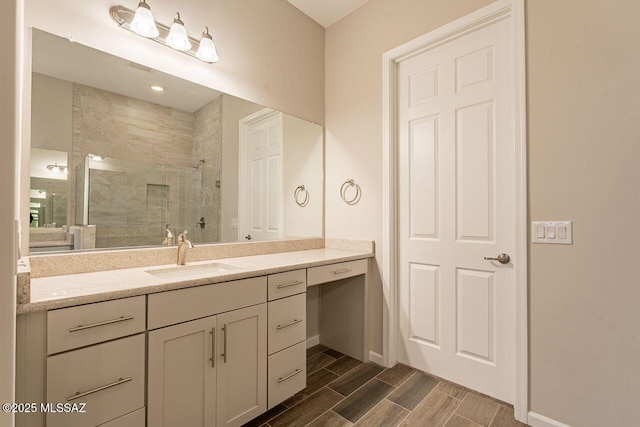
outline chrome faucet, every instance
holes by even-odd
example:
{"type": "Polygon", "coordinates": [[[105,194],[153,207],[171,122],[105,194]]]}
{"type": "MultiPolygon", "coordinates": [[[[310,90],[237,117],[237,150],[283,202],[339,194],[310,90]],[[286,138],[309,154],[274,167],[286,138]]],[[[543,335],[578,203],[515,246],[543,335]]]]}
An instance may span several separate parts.
{"type": "Polygon", "coordinates": [[[184,230],[178,237],[178,250],[177,265],[185,265],[186,261],[186,255],[187,249],[191,249],[195,246],[188,240],[186,238],[188,231],[184,230]]]}
{"type": "Polygon", "coordinates": [[[162,243],[164,245],[172,246],[174,243],[174,237],[170,229],[170,224],[166,224],[165,231],[165,237],[162,243]]]}

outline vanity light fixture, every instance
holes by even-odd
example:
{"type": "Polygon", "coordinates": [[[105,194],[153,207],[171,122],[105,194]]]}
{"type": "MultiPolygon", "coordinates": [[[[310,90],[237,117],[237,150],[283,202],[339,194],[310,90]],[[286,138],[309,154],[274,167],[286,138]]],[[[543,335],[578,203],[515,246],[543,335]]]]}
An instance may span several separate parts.
{"type": "Polygon", "coordinates": [[[133,20],[130,25],[132,31],[141,36],[149,38],[159,37],[159,32],[149,6],[147,5],[146,0],[141,0],[135,13],[133,20]]]}
{"type": "Polygon", "coordinates": [[[103,161],[103,157],[99,155],[91,154],[88,155],[88,156],[90,160],[102,162],[100,161],[103,161]]]}
{"type": "Polygon", "coordinates": [[[180,18],[180,14],[176,12],[169,34],[166,38],[166,43],[171,47],[177,50],[181,51],[185,51],[190,50],[192,46],[189,40],[186,28],[184,26],[184,22],[180,18]]]}
{"type": "Polygon", "coordinates": [[[152,85],[151,84],[150,89],[156,92],[163,92],[164,90],[165,89],[161,86],[157,85],[152,85]]]}
{"type": "Polygon", "coordinates": [[[216,48],[211,35],[210,36],[208,27],[205,27],[196,56],[199,59],[205,62],[209,62],[216,63],[219,59],[217,53],[216,48]]]}
{"type": "Polygon", "coordinates": [[[141,0],[135,12],[122,6],[113,6],[110,10],[110,16],[120,27],[125,29],[196,58],[204,62],[213,63],[219,60],[215,45],[207,27],[206,26],[201,40],[199,41],[189,36],[179,13],[175,14],[173,22],[170,28],[155,21],[146,0],[141,0]]]}

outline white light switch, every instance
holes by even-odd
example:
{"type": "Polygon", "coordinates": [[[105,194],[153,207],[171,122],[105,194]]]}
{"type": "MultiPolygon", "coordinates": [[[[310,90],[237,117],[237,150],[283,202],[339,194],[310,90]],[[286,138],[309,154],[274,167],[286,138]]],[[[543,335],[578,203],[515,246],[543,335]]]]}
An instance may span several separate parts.
{"type": "Polygon", "coordinates": [[[556,235],[556,228],[557,227],[548,225],[546,228],[547,234],[547,238],[550,239],[555,239],[556,235]]]}
{"type": "Polygon", "coordinates": [[[535,243],[560,244],[572,244],[572,221],[532,221],[532,242],[535,243]]]}
{"type": "Polygon", "coordinates": [[[558,226],[557,229],[557,233],[558,239],[566,239],[567,237],[567,227],[565,226],[558,226]]]}

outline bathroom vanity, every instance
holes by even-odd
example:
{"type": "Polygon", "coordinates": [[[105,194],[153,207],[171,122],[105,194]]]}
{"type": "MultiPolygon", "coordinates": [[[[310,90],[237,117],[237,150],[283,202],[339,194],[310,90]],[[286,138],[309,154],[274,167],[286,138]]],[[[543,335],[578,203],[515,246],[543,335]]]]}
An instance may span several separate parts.
{"type": "Polygon", "coordinates": [[[306,386],[307,322],[316,323],[319,343],[361,360],[368,360],[366,308],[366,277],[372,250],[322,248],[193,262],[185,266],[163,265],[31,278],[31,302],[18,305],[18,402],[55,403],[86,403],[86,413],[21,414],[17,426],[42,426],[70,426],[156,426],[167,425],[240,426],[295,394],[306,386]],[[316,318],[307,318],[307,289],[316,290],[319,298],[316,318]]]}

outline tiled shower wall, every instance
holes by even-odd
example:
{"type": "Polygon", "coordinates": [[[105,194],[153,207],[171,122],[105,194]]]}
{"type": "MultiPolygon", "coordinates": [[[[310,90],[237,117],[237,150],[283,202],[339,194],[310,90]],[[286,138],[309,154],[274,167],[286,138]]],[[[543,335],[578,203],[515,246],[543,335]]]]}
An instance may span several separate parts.
{"type": "Polygon", "coordinates": [[[89,153],[105,157],[105,170],[92,169],[90,174],[89,223],[97,226],[96,248],[162,244],[165,224],[170,224],[175,235],[185,228],[194,242],[216,242],[219,234],[219,189],[214,185],[221,162],[220,97],[193,113],[158,105],[75,83],[73,93],[73,140],[72,171],[89,153]],[[206,228],[196,227],[196,223],[204,215],[206,222],[206,228]],[[204,168],[194,169],[193,164],[204,158],[204,168]]]}
{"type": "Polygon", "coordinates": [[[220,218],[221,196],[220,186],[215,184],[220,180],[222,161],[222,96],[219,96],[212,101],[195,112],[192,158],[194,164],[201,159],[206,160],[192,175],[192,185],[194,201],[194,219],[198,221],[201,217],[205,217],[205,228],[195,227],[191,237],[194,242],[220,242],[220,218]]]}

